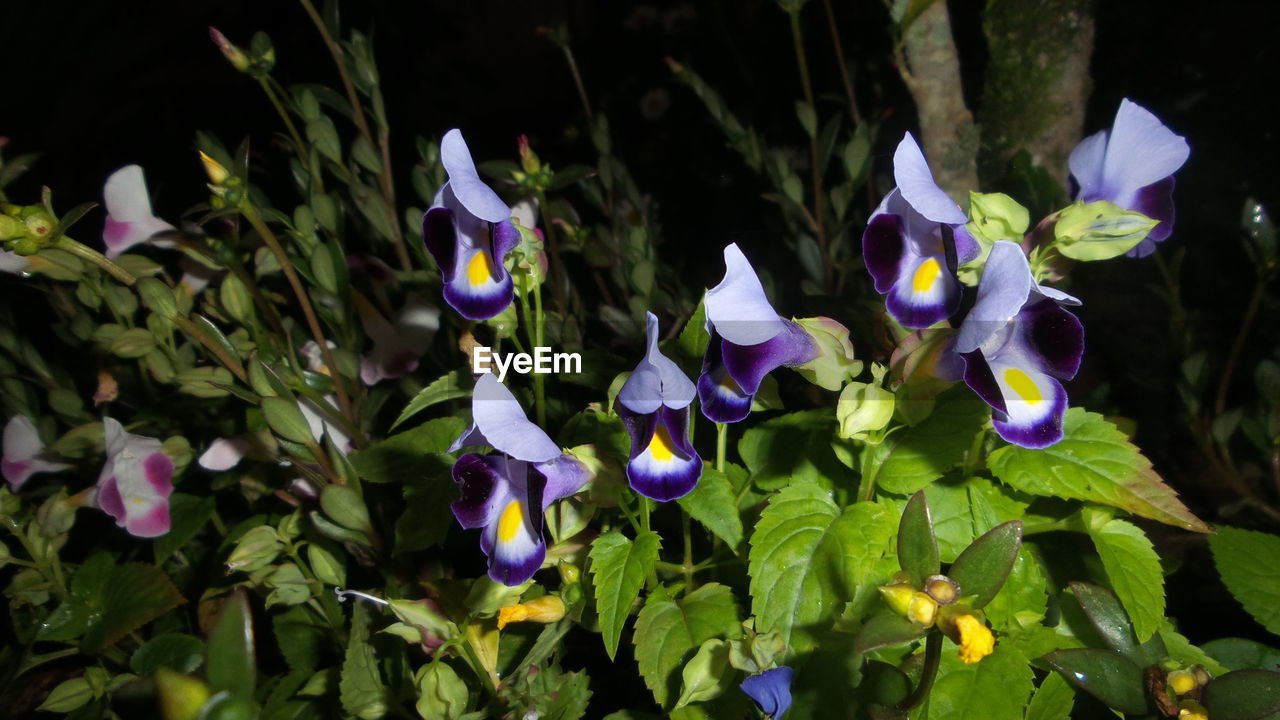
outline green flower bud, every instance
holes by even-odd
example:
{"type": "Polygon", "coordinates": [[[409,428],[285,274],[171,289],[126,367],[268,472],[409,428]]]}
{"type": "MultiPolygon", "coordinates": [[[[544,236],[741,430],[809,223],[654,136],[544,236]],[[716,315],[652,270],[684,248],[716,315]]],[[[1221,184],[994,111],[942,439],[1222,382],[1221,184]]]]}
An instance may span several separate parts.
{"type": "Polygon", "coordinates": [[[893,416],[895,405],[895,395],[873,383],[854,382],[847,385],[841,393],[836,410],[840,436],[866,442],[878,442],[880,438],[879,434],[888,424],[893,416]]]}
{"type": "Polygon", "coordinates": [[[8,215],[0,215],[0,241],[7,241],[20,239],[26,235],[26,227],[22,222],[15,218],[8,215]]]}
{"type": "Polygon", "coordinates": [[[1110,259],[1124,254],[1138,245],[1158,222],[1138,212],[1127,210],[1107,201],[1098,201],[1086,204],[1078,202],[1061,211],[1054,229],[1057,250],[1063,255],[1074,260],[1089,261],[1110,259]]]}
{"type": "Polygon", "coordinates": [[[864,364],[855,358],[854,350],[848,336],[849,330],[840,323],[828,317],[816,317],[794,320],[814,341],[818,351],[816,356],[808,362],[796,368],[797,372],[816,385],[828,390],[839,390],[845,382],[861,373],[864,364]]]}

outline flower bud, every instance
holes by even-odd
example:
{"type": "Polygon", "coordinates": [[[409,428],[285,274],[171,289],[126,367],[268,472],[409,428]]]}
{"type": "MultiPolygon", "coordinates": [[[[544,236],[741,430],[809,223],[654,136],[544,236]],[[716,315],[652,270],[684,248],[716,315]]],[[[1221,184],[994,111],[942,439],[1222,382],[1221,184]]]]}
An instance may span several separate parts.
{"type": "Polygon", "coordinates": [[[854,382],[847,385],[840,395],[836,410],[840,437],[853,439],[865,442],[878,442],[880,437],[878,433],[886,427],[892,418],[896,402],[895,395],[873,383],[854,382]]]}
{"type": "Polygon", "coordinates": [[[0,241],[5,241],[16,240],[24,237],[26,233],[25,225],[17,219],[6,214],[7,215],[0,215],[0,241]]]}
{"type": "Polygon", "coordinates": [[[911,586],[905,583],[896,583],[879,587],[882,598],[899,615],[906,616],[915,591],[911,586]]]}
{"type": "Polygon", "coordinates": [[[201,159],[207,174],[213,184],[220,185],[224,183],[231,175],[229,171],[219,163],[211,157],[203,152],[199,152],[201,159]]]}
{"type": "Polygon", "coordinates": [[[498,614],[498,629],[501,630],[509,623],[526,621],[546,624],[558,621],[564,617],[566,608],[560,597],[555,595],[547,595],[527,602],[501,608],[498,614]]]}
{"type": "Polygon", "coordinates": [[[915,592],[911,597],[906,616],[911,621],[926,628],[933,627],[937,613],[938,603],[930,595],[924,592],[915,592]]]}
{"type": "Polygon", "coordinates": [[[825,389],[835,391],[840,389],[846,381],[861,373],[863,366],[862,361],[856,360],[848,329],[840,323],[828,317],[816,317],[794,320],[814,341],[816,355],[810,360],[794,369],[811,382],[825,389]]]}
{"type": "Polygon", "coordinates": [[[1192,691],[1198,687],[1197,681],[1193,672],[1186,670],[1179,670],[1168,673],[1166,680],[1166,685],[1178,696],[1184,695],[1192,691]]]}
{"type": "Polygon", "coordinates": [[[1179,709],[1178,720],[1209,720],[1209,715],[1207,709],[1198,702],[1194,700],[1186,699],[1179,702],[1179,709]]]}
{"type": "Polygon", "coordinates": [[[243,72],[249,71],[251,59],[239,48],[230,42],[217,28],[210,26],[209,30],[210,38],[236,70],[243,72]]]}
{"type": "Polygon", "coordinates": [[[1197,665],[1190,671],[1194,674],[1196,681],[1199,686],[1206,686],[1212,679],[1212,677],[1202,665],[1197,665]]]}
{"type": "Polygon", "coordinates": [[[926,579],[924,587],[926,593],[941,605],[948,605],[955,601],[960,595],[960,586],[949,578],[943,575],[935,575],[926,579]]]}
{"type": "Polygon", "coordinates": [[[536,174],[542,169],[539,157],[531,150],[527,135],[522,134],[518,138],[518,148],[521,161],[521,165],[525,173],[531,174],[536,174]]]}

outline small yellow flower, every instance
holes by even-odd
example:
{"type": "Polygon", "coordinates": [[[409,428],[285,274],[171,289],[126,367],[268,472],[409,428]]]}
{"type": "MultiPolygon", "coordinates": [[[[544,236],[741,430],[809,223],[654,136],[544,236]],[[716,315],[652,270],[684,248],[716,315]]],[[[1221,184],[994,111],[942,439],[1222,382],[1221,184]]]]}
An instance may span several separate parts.
{"type": "Polygon", "coordinates": [[[926,628],[933,626],[938,608],[938,602],[925,592],[915,592],[912,596],[907,613],[908,619],[926,628]]]}
{"type": "Polygon", "coordinates": [[[231,176],[228,170],[207,154],[200,152],[200,156],[206,172],[212,183],[217,184],[221,184],[231,176]]]}
{"type": "Polygon", "coordinates": [[[995,641],[994,635],[987,626],[971,615],[958,616],[954,621],[960,637],[959,659],[966,664],[974,664],[993,652],[995,641]]]}
{"type": "Polygon", "coordinates": [[[547,595],[527,602],[501,608],[498,617],[498,629],[500,630],[510,623],[527,621],[531,622],[546,623],[556,622],[564,617],[566,609],[564,604],[560,597],[553,595],[547,595]]]}
{"type": "Polygon", "coordinates": [[[1177,670],[1169,673],[1167,677],[1167,686],[1177,695],[1183,695],[1195,689],[1199,685],[1193,673],[1186,670],[1177,670]]]}
{"type": "Polygon", "coordinates": [[[1209,715],[1207,710],[1199,703],[1194,700],[1182,700],[1179,705],[1180,709],[1178,716],[1179,720],[1209,720],[1209,715]]]}

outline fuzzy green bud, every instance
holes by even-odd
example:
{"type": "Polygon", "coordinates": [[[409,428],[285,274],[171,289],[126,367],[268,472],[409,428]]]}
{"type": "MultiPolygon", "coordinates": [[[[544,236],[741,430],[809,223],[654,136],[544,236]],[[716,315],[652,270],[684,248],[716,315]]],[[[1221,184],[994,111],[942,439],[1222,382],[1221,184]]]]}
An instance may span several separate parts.
{"type": "Polygon", "coordinates": [[[855,356],[848,329],[840,323],[828,317],[801,318],[794,321],[813,339],[816,353],[813,359],[795,369],[815,385],[831,391],[839,390],[845,382],[861,373],[864,365],[855,356]]]}
{"type": "Polygon", "coordinates": [[[840,436],[866,442],[878,441],[882,437],[878,434],[887,426],[893,416],[895,405],[895,395],[874,383],[853,382],[846,386],[840,395],[836,410],[840,436]]]}

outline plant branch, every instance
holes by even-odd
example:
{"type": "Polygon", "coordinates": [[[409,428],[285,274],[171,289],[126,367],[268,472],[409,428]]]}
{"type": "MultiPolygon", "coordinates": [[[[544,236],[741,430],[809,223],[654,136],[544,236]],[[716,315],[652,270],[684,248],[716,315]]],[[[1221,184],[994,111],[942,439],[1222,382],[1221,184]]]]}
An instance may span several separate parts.
{"type": "MultiPolygon", "coordinates": [[[[812,188],[814,193],[812,222],[823,260],[823,277],[824,289],[830,289],[833,269],[828,251],[828,240],[825,230],[824,218],[825,194],[823,188],[823,174],[816,132],[809,135],[809,140],[812,188]]],[[[788,11],[792,37],[805,101],[816,114],[816,107],[805,52],[804,40],[799,18],[800,8],[796,8],[788,11]]]]}

